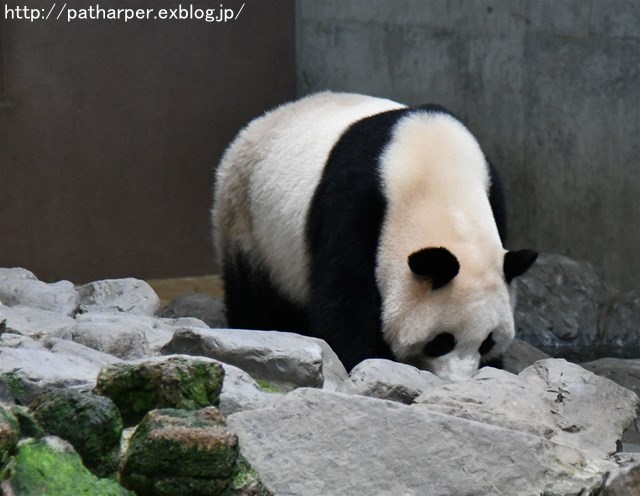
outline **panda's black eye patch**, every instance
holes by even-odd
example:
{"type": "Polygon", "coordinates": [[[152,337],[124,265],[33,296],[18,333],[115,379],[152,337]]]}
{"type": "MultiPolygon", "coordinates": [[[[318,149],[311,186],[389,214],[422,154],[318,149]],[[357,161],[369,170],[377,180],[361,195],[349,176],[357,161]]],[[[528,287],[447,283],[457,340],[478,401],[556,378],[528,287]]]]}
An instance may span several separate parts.
{"type": "Polygon", "coordinates": [[[493,337],[491,332],[485,339],[482,343],[479,348],[479,354],[484,355],[490,352],[493,348],[495,344],[493,337]]]}
{"type": "Polygon", "coordinates": [[[446,333],[441,333],[436,336],[424,346],[423,351],[424,355],[433,358],[442,356],[450,352],[455,348],[456,340],[453,334],[445,332],[446,333]]]}

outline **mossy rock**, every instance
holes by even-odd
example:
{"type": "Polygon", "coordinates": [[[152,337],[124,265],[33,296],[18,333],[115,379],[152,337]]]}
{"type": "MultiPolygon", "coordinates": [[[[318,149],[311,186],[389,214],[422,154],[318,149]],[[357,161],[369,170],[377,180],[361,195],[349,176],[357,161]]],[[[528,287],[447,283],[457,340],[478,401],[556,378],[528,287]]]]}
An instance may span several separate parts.
{"type": "Polygon", "coordinates": [[[102,369],[99,374],[95,391],[112,399],[119,408],[126,426],[136,425],[150,410],[165,408],[192,410],[218,405],[224,377],[224,370],[220,364],[213,361],[181,356],[173,356],[160,359],[150,359],[132,363],[111,365],[102,369]]]}
{"type": "Polygon", "coordinates": [[[20,430],[19,423],[17,419],[10,410],[10,409],[0,405],[0,470],[4,467],[15,449],[20,438],[20,430]]]}
{"type": "Polygon", "coordinates": [[[223,496],[272,496],[272,493],[264,487],[256,471],[250,465],[246,459],[240,453],[236,461],[236,467],[229,486],[223,496]]]}
{"type": "Polygon", "coordinates": [[[227,489],[235,472],[238,453],[238,443],[237,436],[227,431],[223,417],[215,407],[210,407],[195,411],[168,409],[151,411],[141,422],[130,441],[120,474],[123,485],[135,491],[140,496],[220,495],[227,489]]]}
{"type": "Polygon", "coordinates": [[[119,445],[123,427],[121,415],[114,403],[106,397],[70,390],[55,390],[40,395],[30,406],[34,418],[41,427],[49,434],[57,436],[71,443],[88,468],[97,475],[101,477],[109,476],[117,471],[119,459],[119,445]]]}
{"type": "Polygon", "coordinates": [[[57,438],[49,437],[38,440],[29,439],[20,443],[17,454],[13,457],[1,476],[5,481],[2,486],[5,491],[16,496],[124,496],[136,496],[111,480],[98,478],[85,468],[80,458],[67,443],[57,438]]]}

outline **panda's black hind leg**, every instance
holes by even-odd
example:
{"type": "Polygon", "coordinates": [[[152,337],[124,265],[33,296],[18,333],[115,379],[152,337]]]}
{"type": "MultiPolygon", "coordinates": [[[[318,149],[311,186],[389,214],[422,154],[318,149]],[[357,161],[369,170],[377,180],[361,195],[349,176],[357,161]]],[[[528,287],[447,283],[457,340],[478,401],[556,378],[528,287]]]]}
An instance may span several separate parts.
{"type": "Polygon", "coordinates": [[[266,271],[252,265],[247,257],[242,252],[236,252],[233,257],[228,257],[223,267],[223,274],[225,293],[225,302],[228,322],[230,327],[241,329],[275,330],[297,332],[303,332],[307,325],[305,311],[283,297],[272,283],[266,271]]]}

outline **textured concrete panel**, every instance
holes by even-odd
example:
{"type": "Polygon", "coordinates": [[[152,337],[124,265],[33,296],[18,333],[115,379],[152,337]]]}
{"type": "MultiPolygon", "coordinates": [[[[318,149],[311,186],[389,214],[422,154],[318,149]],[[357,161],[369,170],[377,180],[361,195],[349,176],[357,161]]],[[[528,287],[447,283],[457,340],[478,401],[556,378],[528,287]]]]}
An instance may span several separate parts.
{"type": "Polygon", "coordinates": [[[640,240],[640,183],[637,179],[640,158],[640,3],[630,0],[607,2],[596,0],[485,0],[383,0],[372,2],[361,0],[298,0],[298,94],[302,95],[325,89],[354,91],[392,98],[410,104],[433,102],[444,104],[466,122],[504,178],[510,215],[510,248],[529,246],[590,261],[603,270],[606,280],[622,289],[634,288],[640,272],[640,260],[636,255],[640,240]]]}

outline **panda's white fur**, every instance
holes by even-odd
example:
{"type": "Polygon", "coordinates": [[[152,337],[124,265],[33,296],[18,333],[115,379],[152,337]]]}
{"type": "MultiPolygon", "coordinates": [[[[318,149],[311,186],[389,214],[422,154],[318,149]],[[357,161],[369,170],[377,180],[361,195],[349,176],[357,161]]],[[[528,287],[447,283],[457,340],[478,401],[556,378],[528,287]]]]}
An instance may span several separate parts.
{"type": "MultiPolygon", "coordinates": [[[[466,377],[477,370],[480,360],[478,349],[490,332],[497,344],[484,359],[489,359],[503,352],[513,337],[514,328],[510,294],[503,275],[504,250],[488,198],[490,180],[486,160],[476,140],[462,124],[448,114],[421,112],[402,118],[394,128],[393,137],[380,159],[380,171],[387,209],[379,240],[375,277],[380,292],[382,332],[395,357],[450,379],[466,377]],[[460,262],[460,273],[444,287],[434,291],[407,268],[407,256],[425,247],[446,247],[460,262]],[[438,358],[429,358],[420,353],[427,340],[442,332],[454,332],[458,343],[453,351],[438,358]]],[[[227,149],[218,168],[212,216],[217,251],[221,266],[240,249],[270,275],[273,282],[286,297],[302,307],[310,303],[309,260],[304,234],[311,201],[332,148],[351,124],[365,117],[406,106],[388,100],[359,95],[324,92],[282,106],[249,123],[227,149]]]]}
{"type": "Polygon", "coordinates": [[[308,304],[309,294],[308,256],[303,237],[309,205],[332,147],[350,124],[365,117],[405,106],[388,100],[355,94],[322,92],[279,107],[252,122],[240,132],[223,156],[217,172],[213,217],[214,235],[218,256],[223,257],[230,254],[230,247],[225,244],[232,240],[263,263],[273,280],[286,295],[299,304],[308,304]]]}
{"type": "Polygon", "coordinates": [[[489,177],[485,158],[476,140],[460,122],[446,114],[423,114],[410,116],[399,122],[395,129],[393,138],[382,157],[381,167],[388,206],[378,250],[376,278],[382,297],[383,332],[395,355],[402,360],[409,361],[442,377],[466,376],[477,370],[480,360],[479,346],[489,333],[493,332],[497,344],[491,355],[501,354],[513,337],[514,331],[510,294],[504,281],[502,269],[505,250],[502,245],[488,199],[489,177]],[[460,273],[443,288],[433,291],[407,269],[407,255],[429,246],[444,246],[456,256],[460,263],[460,273]],[[425,329],[456,333],[458,344],[452,352],[440,358],[427,358],[422,353],[425,329]]]}

